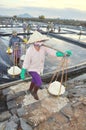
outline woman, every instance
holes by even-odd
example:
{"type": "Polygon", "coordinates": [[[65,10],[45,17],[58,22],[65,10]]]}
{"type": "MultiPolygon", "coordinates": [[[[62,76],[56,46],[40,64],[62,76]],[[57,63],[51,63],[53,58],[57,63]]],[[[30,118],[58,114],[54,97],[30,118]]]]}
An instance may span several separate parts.
{"type": "Polygon", "coordinates": [[[9,42],[9,48],[11,48],[12,46],[13,52],[14,62],[16,65],[20,65],[19,64],[21,53],[21,42],[23,42],[23,40],[19,37],[17,36],[17,32],[15,30],[12,32],[12,36],[9,42]]]}
{"type": "Polygon", "coordinates": [[[42,84],[42,80],[40,74],[43,72],[44,66],[45,57],[46,53],[52,56],[54,56],[63,57],[64,55],[64,53],[56,51],[47,47],[43,46],[43,42],[48,39],[40,33],[36,31],[31,35],[31,36],[29,40],[29,43],[34,43],[32,44],[31,44],[26,53],[26,54],[23,65],[21,73],[21,75],[20,75],[22,80],[26,79],[25,78],[26,69],[28,71],[32,78],[31,84],[29,90],[36,100],[39,100],[37,93],[38,89],[40,88],[42,84]]]}

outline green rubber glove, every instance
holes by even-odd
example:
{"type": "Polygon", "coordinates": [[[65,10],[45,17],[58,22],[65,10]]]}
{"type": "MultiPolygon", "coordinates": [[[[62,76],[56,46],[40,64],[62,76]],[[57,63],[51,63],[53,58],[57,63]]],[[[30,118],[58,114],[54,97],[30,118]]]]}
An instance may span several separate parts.
{"type": "Polygon", "coordinates": [[[56,54],[57,57],[64,57],[64,53],[63,53],[59,51],[57,51],[56,54]]]}
{"type": "Polygon", "coordinates": [[[68,56],[68,57],[72,55],[72,52],[70,50],[66,50],[65,53],[63,53],[59,51],[56,52],[56,56],[59,57],[61,57],[68,56]]]}
{"type": "Polygon", "coordinates": [[[25,78],[26,69],[22,68],[20,76],[23,81],[25,78]]]}
{"type": "Polygon", "coordinates": [[[72,54],[73,53],[69,50],[66,50],[65,55],[67,56],[71,56],[72,54]]]}

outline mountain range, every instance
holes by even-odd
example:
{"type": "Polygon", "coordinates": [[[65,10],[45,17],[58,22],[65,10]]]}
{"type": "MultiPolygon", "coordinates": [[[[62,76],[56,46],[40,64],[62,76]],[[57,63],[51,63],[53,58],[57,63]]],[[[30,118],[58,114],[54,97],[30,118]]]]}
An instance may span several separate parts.
{"type": "Polygon", "coordinates": [[[27,13],[23,13],[25,14],[20,14],[16,17],[27,18],[31,18],[32,16],[27,13]]]}

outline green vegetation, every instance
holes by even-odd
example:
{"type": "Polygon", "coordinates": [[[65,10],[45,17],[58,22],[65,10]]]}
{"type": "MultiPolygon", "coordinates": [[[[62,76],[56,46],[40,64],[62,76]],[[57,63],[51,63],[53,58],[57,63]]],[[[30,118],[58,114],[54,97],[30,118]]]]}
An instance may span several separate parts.
{"type": "Polygon", "coordinates": [[[44,21],[45,17],[46,16],[42,15],[38,17],[40,18],[38,19],[43,19],[44,21]]]}

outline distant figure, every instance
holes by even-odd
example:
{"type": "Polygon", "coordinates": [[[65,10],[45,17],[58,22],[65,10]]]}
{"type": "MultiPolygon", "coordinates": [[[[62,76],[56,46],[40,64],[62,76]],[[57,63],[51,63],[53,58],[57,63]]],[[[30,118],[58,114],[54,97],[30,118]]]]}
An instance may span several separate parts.
{"type": "Polygon", "coordinates": [[[13,52],[14,62],[16,65],[20,65],[19,64],[21,53],[21,42],[23,42],[23,41],[19,36],[18,38],[17,33],[18,32],[14,31],[12,32],[12,36],[9,42],[9,48],[11,48],[12,46],[13,52]]]}
{"type": "Polygon", "coordinates": [[[51,32],[55,31],[54,30],[54,25],[52,21],[50,24],[51,32]]]}
{"type": "Polygon", "coordinates": [[[25,33],[27,29],[27,25],[25,21],[23,24],[23,30],[25,33]]]}
{"type": "Polygon", "coordinates": [[[61,31],[61,27],[59,25],[58,27],[58,33],[62,32],[61,31]]]}
{"type": "Polygon", "coordinates": [[[10,22],[12,28],[13,26],[13,19],[10,19],[10,22]]]}
{"type": "Polygon", "coordinates": [[[31,27],[30,23],[29,25],[28,23],[26,30],[27,28],[27,33],[30,33],[31,27]]]}
{"type": "Polygon", "coordinates": [[[49,25],[47,25],[47,29],[46,27],[48,33],[49,33],[49,29],[50,29],[49,25]]]}
{"type": "Polygon", "coordinates": [[[48,22],[47,27],[47,33],[51,32],[50,31],[50,27],[51,28],[50,26],[50,22],[48,22]]]}
{"type": "Polygon", "coordinates": [[[79,37],[79,41],[80,40],[82,33],[82,26],[78,26],[80,27],[79,37]]]}
{"type": "Polygon", "coordinates": [[[37,31],[40,31],[40,27],[41,26],[37,25],[37,31]]]}

